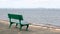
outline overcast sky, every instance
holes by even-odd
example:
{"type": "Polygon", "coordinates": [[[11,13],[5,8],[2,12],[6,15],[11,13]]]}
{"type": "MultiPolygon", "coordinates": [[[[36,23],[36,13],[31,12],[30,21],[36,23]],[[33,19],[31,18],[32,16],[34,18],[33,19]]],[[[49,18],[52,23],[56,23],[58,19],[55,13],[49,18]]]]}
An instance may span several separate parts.
{"type": "Polygon", "coordinates": [[[0,8],[60,8],[60,0],[0,0],[0,8]]]}

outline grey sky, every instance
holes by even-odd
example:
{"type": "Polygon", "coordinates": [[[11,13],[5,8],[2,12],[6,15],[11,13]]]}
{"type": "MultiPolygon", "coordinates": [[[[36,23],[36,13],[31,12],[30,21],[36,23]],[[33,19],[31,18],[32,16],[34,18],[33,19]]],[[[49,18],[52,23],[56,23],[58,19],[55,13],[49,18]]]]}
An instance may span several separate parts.
{"type": "Polygon", "coordinates": [[[0,8],[60,8],[60,0],[0,0],[0,8]]]}

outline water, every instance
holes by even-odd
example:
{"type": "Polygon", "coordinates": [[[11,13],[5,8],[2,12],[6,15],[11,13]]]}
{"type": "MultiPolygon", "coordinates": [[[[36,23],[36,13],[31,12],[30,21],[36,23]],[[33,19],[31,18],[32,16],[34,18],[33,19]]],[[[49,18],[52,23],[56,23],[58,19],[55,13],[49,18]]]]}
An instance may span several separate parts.
{"type": "Polygon", "coordinates": [[[8,16],[7,15],[8,13],[19,14],[23,15],[25,21],[27,21],[31,23],[40,24],[50,24],[60,26],[60,10],[58,9],[0,9],[0,19],[4,20],[8,20],[8,16]]]}

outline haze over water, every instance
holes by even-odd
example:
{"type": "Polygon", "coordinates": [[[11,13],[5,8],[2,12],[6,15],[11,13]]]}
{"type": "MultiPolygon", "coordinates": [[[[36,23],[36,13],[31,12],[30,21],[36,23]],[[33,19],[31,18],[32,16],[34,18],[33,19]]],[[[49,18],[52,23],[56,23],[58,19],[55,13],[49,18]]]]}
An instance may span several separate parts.
{"type": "Polygon", "coordinates": [[[32,23],[39,24],[51,24],[55,25],[60,26],[60,9],[51,9],[39,8],[36,8],[32,9],[0,9],[0,19],[4,20],[8,20],[8,18],[7,14],[9,13],[16,14],[20,14],[18,15],[22,14],[24,18],[24,20],[32,23]]]}

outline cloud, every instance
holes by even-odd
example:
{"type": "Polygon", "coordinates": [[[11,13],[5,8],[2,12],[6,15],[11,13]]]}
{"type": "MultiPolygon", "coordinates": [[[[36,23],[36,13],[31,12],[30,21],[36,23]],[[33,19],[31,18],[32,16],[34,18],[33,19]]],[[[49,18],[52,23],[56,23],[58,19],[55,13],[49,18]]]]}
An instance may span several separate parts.
{"type": "Polygon", "coordinates": [[[0,8],[60,8],[60,3],[59,5],[60,1],[58,0],[0,0],[0,8]]]}

